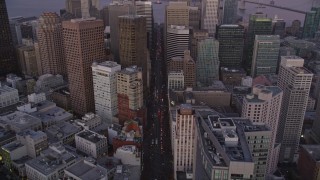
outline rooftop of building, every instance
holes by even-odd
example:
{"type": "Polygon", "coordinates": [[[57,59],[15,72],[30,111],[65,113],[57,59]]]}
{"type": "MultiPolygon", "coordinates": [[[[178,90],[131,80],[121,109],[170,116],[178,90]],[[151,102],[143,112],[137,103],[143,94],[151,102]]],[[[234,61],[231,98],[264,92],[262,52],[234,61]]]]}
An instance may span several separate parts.
{"type": "Polygon", "coordinates": [[[131,153],[131,154],[136,152],[137,150],[136,146],[134,145],[125,145],[120,147],[116,150],[118,151],[127,152],[127,153],[131,153]]]}
{"type": "Polygon", "coordinates": [[[10,126],[14,126],[19,128],[20,129],[26,129],[37,124],[41,124],[41,120],[39,118],[35,117],[23,112],[18,111],[14,111],[16,112],[3,116],[0,117],[0,126],[4,127],[5,126],[9,125],[10,126]]]}
{"type": "Polygon", "coordinates": [[[13,164],[19,165],[23,165],[23,167],[25,163],[30,160],[32,159],[34,159],[29,156],[24,156],[20,158],[12,161],[13,164]]]}
{"type": "Polygon", "coordinates": [[[137,73],[142,71],[143,70],[139,67],[135,66],[131,66],[126,68],[125,68],[118,72],[118,73],[125,74],[129,75],[137,73]]]}
{"type": "Polygon", "coordinates": [[[192,173],[188,173],[181,171],[177,171],[176,174],[177,174],[177,178],[175,179],[180,180],[192,180],[193,178],[193,177],[192,173]]]}
{"type": "Polygon", "coordinates": [[[119,18],[132,19],[136,19],[143,18],[146,16],[134,14],[127,14],[129,15],[125,15],[119,16],[119,18]]]}
{"type": "Polygon", "coordinates": [[[223,24],[218,27],[225,28],[231,28],[242,27],[244,27],[238,24],[223,24]]]}
{"type": "Polygon", "coordinates": [[[88,113],[87,113],[80,119],[75,120],[80,123],[84,123],[84,124],[88,123],[92,120],[95,119],[99,119],[101,122],[101,117],[98,115],[94,113],[90,112],[88,113]]]}
{"type": "Polygon", "coordinates": [[[226,67],[221,67],[220,70],[221,68],[221,73],[233,73],[237,74],[241,73],[246,74],[246,72],[243,68],[239,67],[234,67],[230,68],[226,67]]]}
{"type": "Polygon", "coordinates": [[[46,176],[65,166],[72,161],[79,159],[76,155],[68,151],[60,144],[53,144],[55,145],[50,145],[50,147],[40,153],[40,156],[29,161],[25,164],[35,169],[40,173],[46,176]]]}
{"type": "Polygon", "coordinates": [[[7,150],[5,151],[11,152],[15,150],[24,146],[20,141],[15,141],[11,142],[2,146],[2,149],[7,150]]]}
{"type": "Polygon", "coordinates": [[[46,123],[52,121],[56,122],[63,121],[70,119],[74,116],[73,115],[62,108],[56,106],[56,104],[52,102],[45,100],[47,101],[43,101],[34,105],[34,106],[38,108],[36,109],[39,110],[30,114],[35,117],[40,118],[42,122],[46,123]]]}
{"type": "Polygon", "coordinates": [[[46,130],[47,136],[48,134],[49,141],[54,142],[56,142],[66,137],[68,137],[71,135],[76,134],[76,133],[81,131],[81,127],[77,126],[67,122],[63,122],[56,124],[49,127],[46,130]]]}
{"type": "Polygon", "coordinates": [[[234,88],[233,86],[232,93],[233,94],[241,94],[246,95],[251,93],[252,92],[252,88],[251,87],[243,86],[235,86],[234,88]]]}
{"type": "Polygon", "coordinates": [[[95,160],[91,158],[85,158],[83,159],[71,166],[64,170],[67,172],[72,174],[82,180],[93,179],[101,179],[107,176],[107,169],[104,168],[100,166],[96,166],[95,164],[95,160]]]}
{"type": "Polygon", "coordinates": [[[47,137],[47,134],[41,131],[35,131],[28,129],[23,131],[22,131],[18,133],[17,132],[17,136],[25,137],[29,137],[35,141],[38,140],[43,139],[43,137],[47,137]]]}
{"type": "Polygon", "coordinates": [[[99,63],[95,62],[91,65],[94,66],[101,66],[111,68],[119,66],[122,66],[116,62],[112,61],[106,61],[99,63]]]}
{"type": "MultiPolygon", "coordinates": [[[[221,147],[220,149],[224,149],[224,151],[230,160],[233,161],[252,162],[251,154],[248,148],[246,140],[243,136],[237,129],[239,126],[238,121],[241,120],[234,118],[225,118],[218,113],[212,110],[207,110],[203,112],[202,111],[198,111],[199,114],[204,123],[200,123],[198,120],[198,124],[202,139],[202,143],[203,141],[205,146],[204,148],[207,155],[212,157],[211,159],[213,164],[219,166],[226,166],[225,161],[220,154],[224,152],[217,152],[217,147],[214,148],[212,140],[210,140],[208,133],[212,133],[212,134],[216,139],[221,147]],[[209,129],[209,132],[204,130],[204,128],[209,129]]],[[[249,122],[244,122],[249,125],[249,122]]],[[[252,130],[249,128],[248,126],[248,130],[252,130]]]]}
{"type": "Polygon", "coordinates": [[[141,170],[140,166],[124,165],[119,165],[116,167],[116,171],[114,175],[114,180],[133,180],[140,179],[141,174],[141,170]]]}
{"type": "Polygon", "coordinates": [[[308,152],[308,153],[313,159],[314,160],[318,162],[320,162],[320,145],[302,145],[300,146],[308,152]]]}
{"type": "Polygon", "coordinates": [[[15,138],[16,137],[16,133],[13,131],[6,129],[5,129],[1,127],[0,128],[0,143],[4,141],[8,140],[12,138],[15,138]]]}
{"type": "MultiPolygon", "coordinates": [[[[259,93],[267,94],[271,93],[272,95],[272,97],[274,97],[281,93],[282,92],[281,88],[280,88],[277,86],[269,86],[259,85],[255,85],[254,88],[256,88],[260,90],[260,92],[259,93]]],[[[254,102],[258,103],[260,102],[264,102],[265,100],[259,98],[259,94],[252,94],[248,94],[245,99],[249,102],[253,102],[254,104],[254,102]]]]}
{"type": "Polygon", "coordinates": [[[313,73],[311,71],[304,67],[290,67],[290,70],[297,74],[308,75],[313,75],[313,73]]]}
{"type": "Polygon", "coordinates": [[[84,130],[84,131],[77,133],[76,136],[78,136],[87,140],[93,143],[97,143],[101,141],[102,140],[106,139],[106,137],[97,133],[96,133],[92,131],[84,130]]]}
{"type": "Polygon", "coordinates": [[[4,85],[1,85],[1,81],[0,84],[0,95],[3,95],[9,92],[17,92],[18,94],[18,90],[14,88],[4,85]]]}
{"type": "Polygon", "coordinates": [[[245,118],[237,117],[235,117],[231,119],[235,122],[235,123],[237,127],[242,129],[245,132],[249,132],[266,131],[271,131],[270,128],[269,128],[265,125],[256,125],[252,124],[252,123],[249,119],[245,118]]]}

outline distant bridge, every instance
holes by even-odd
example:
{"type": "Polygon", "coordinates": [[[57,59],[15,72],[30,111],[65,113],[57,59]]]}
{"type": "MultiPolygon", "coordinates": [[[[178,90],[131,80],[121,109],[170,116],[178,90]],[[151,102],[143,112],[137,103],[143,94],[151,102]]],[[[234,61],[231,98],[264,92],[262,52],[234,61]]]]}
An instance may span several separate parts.
{"type": "Polygon", "coordinates": [[[242,9],[245,10],[245,3],[258,4],[256,5],[265,6],[276,8],[285,10],[298,13],[302,14],[306,14],[307,12],[299,10],[294,9],[281,6],[276,6],[278,5],[264,3],[252,1],[250,0],[241,0],[240,8],[238,9],[242,9]]]}

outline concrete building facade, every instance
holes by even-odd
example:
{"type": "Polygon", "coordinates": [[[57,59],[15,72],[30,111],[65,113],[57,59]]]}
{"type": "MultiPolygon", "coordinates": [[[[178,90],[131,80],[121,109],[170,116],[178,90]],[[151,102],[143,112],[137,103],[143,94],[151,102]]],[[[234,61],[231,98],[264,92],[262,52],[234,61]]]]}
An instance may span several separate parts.
{"type": "Polygon", "coordinates": [[[95,107],[96,113],[102,118],[104,122],[111,124],[112,118],[116,115],[118,114],[118,110],[117,87],[117,76],[116,72],[121,70],[121,65],[120,65],[115,62],[109,61],[104,61],[106,62],[98,63],[93,63],[92,66],[92,71],[94,91],[95,107]]]}
{"type": "Polygon", "coordinates": [[[184,75],[183,70],[179,71],[170,71],[168,74],[168,89],[184,89],[185,85],[184,84],[184,75]]]}
{"type": "Polygon", "coordinates": [[[255,85],[252,90],[252,94],[247,95],[243,100],[243,106],[241,116],[247,118],[251,120],[252,124],[257,125],[265,124],[270,127],[270,129],[272,132],[270,138],[268,150],[268,155],[266,163],[265,174],[273,174],[277,168],[278,158],[279,154],[277,154],[278,149],[278,145],[276,143],[276,137],[277,133],[281,107],[283,95],[282,91],[279,87],[271,86],[255,85]]]}
{"type": "Polygon", "coordinates": [[[18,90],[5,85],[1,85],[1,82],[0,84],[0,108],[6,107],[18,103],[19,99],[19,97],[18,90]]]}
{"type": "Polygon", "coordinates": [[[215,35],[216,31],[216,26],[218,25],[219,17],[219,0],[203,0],[201,6],[202,4],[202,14],[201,25],[202,29],[206,29],[210,35],[211,36],[215,35]]]}
{"type": "Polygon", "coordinates": [[[81,132],[80,132],[75,135],[75,141],[77,150],[81,151],[95,158],[98,158],[106,154],[108,150],[107,137],[104,136],[89,130],[85,130],[81,132]]]}
{"type": "Polygon", "coordinates": [[[135,114],[134,112],[142,108],[143,106],[143,89],[142,74],[141,69],[135,66],[133,66],[124,69],[118,72],[117,77],[117,83],[118,105],[118,112],[119,110],[118,116],[120,124],[123,124],[125,120],[129,120],[134,118],[136,117],[130,117],[135,114]]]}
{"type": "Polygon", "coordinates": [[[173,134],[173,151],[174,155],[173,159],[174,173],[176,178],[176,172],[179,171],[188,172],[192,172],[193,170],[194,152],[194,147],[196,143],[195,134],[195,120],[196,122],[195,112],[191,105],[183,104],[182,104],[178,110],[177,108],[176,119],[175,134],[173,134]]]}
{"type": "Polygon", "coordinates": [[[279,159],[279,162],[293,162],[297,153],[304,119],[304,117],[307,105],[313,74],[305,68],[303,66],[305,61],[301,58],[296,56],[283,56],[281,59],[281,63],[278,77],[279,77],[277,85],[283,90],[283,97],[277,135],[276,141],[281,143],[281,147],[279,159]]]}

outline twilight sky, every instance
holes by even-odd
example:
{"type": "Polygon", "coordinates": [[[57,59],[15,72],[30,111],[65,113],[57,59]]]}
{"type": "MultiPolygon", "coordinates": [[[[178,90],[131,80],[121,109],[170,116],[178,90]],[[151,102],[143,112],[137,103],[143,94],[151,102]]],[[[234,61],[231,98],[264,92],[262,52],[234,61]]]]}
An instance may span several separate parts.
{"type": "MultiPolygon", "coordinates": [[[[6,0],[9,16],[9,17],[22,16],[39,16],[43,12],[48,11],[52,11],[59,12],[60,9],[64,8],[65,4],[64,5],[65,0],[6,0]]],[[[274,18],[273,17],[277,14],[279,18],[283,18],[287,21],[288,25],[291,25],[291,22],[296,19],[303,21],[304,19],[304,15],[278,9],[270,8],[268,7],[262,10],[270,17],[274,18]]],[[[291,8],[305,11],[310,10],[313,0],[274,0],[277,5],[290,7],[291,8]]],[[[167,0],[162,0],[164,3],[160,5],[154,5],[155,22],[159,22],[163,21],[164,17],[164,8],[167,0]]],[[[256,5],[248,4],[247,3],[246,8],[245,19],[249,14],[256,13],[256,5]]],[[[102,7],[112,1],[110,0],[100,0],[102,7]]],[[[261,0],[265,3],[270,3],[270,0],[261,0]]],[[[315,0],[319,2],[320,0],[315,0]]]]}

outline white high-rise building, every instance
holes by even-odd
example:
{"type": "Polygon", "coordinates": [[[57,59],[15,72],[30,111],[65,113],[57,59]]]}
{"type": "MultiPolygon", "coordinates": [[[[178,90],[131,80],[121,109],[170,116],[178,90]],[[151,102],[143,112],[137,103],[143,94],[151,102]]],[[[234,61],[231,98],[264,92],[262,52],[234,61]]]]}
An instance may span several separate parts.
{"type": "Polygon", "coordinates": [[[120,65],[115,62],[109,61],[104,61],[106,62],[98,63],[93,63],[92,68],[93,81],[94,91],[95,106],[96,114],[98,114],[103,120],[104,121],[110,124],[113,117],[114,116],[118,113],[118,109],[117,88],[117,76],[116,72],[121,70],[121,65],[120,65]]]}
{"type": "Polygon", "coordinates": [[[196,120],[195,111],[190,104],[182,104],[178,110],[177,108],[176,117],[176,123],[174,127],[173,142],[174,162],[174,173],[176,178],[176,172],[178,171],[189,172],[193,172],[194,149],[196,139],[195,138],[195,122],[196,120]]]}
{"type": "Polygon", "coordinates": [[[276,137],[277,142],[281,142],[281,147],[280,151],[279,162],[292,162],[295,160],[299,145],[300,138],[306,109],[308,101],[310,88],[312,81],[313,74],[308,70],[304,66],[304,59],[296,56],[282,56],[278,78],[278,85],[283,91],[283,99],[281,109],[279,125],[278,124],[277,139],[276,137]]]}
{"type": "Polygon", "coordinates": [[[276,134],[277,132],[281,106],[283,94],[282,90],[276,86],[269,86],[257,85],[253,87],[253,94],[246,96],[243,100],[242,117],[249,118],[253,125],[260,125],[265,124],[269,127],[272,132],[270,139],[271,140],[268,155],[269,153],[265,171],[265,174],[273,174],[277,167],[278,160],[279,144],[276,144],[276,134]]]}
{"type": "Polygon", "coordinates": [[[183,57],[184,55],[184,51],[189,49],[189,28],[185,26],[178,26],[172,25],[169,27],[167,27],[167,31],[166,38],[167,42],[166,47],[166,59],[167,63],[174,57],[183,57]]]}
{"type": "Polygon", "coordinates": [[[216,32],[216,26],[219,22],[219,0],[203,0],[202,3],[202,12],[201,25],[202,29],[207,29],[210,36],[213,36],[216,32]]]}

